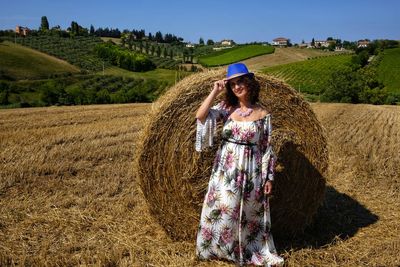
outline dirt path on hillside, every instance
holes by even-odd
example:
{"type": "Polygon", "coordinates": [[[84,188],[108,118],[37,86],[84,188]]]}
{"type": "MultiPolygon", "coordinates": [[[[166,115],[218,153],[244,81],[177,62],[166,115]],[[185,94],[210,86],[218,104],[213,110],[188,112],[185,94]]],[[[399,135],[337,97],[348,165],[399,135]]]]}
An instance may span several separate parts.
{"type": "Polygon", "coordinates": [[[331,52],[313,49],[301,48],[295,48],[292,47],[288,48],[276,48],[274,53],[260,56],[249,59],[242,61],[247,65],[248,65],[250,69],[254,70],[259,70],[263,68],[270,67],[278,65],[286,64],[299,61],[307,60],[308,58],[312,58],[318,56],[327,56],[325,55],[336,54],[333,52],[331,52]]]}

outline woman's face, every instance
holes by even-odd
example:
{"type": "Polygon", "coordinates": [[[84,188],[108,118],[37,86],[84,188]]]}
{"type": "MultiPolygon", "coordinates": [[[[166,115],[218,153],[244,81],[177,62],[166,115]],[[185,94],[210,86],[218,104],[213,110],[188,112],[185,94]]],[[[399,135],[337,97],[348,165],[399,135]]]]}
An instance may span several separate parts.
{"type": "Polygon", "coordinates": [[[247,99],[247,98],[249,94],[249,88],[244,77],[242,76],[240,77],[233,78],[229,80],[229,84],[232,91],[239,99],[247,99]]]}

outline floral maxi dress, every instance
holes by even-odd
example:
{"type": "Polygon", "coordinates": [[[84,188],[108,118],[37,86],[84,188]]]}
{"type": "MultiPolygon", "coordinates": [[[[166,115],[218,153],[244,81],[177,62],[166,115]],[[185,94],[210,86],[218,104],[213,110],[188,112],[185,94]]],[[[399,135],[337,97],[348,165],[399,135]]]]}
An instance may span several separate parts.
{"type": "Polygon", "coordinates": [[[275,157],[270,143],[271,139],[271,116],[267,114],[264,118],[254,121],[235,121],[230,118],[228,111],[223,108],[225,104],[221,103],[211,108],[204,124],[197,122],[196,143],[196,150],[201,151],[204,147],[213,145],[213,138],[216,134],[216,122],[221,119],[224,123],[222,134],[222,143],[215,158],[207,192],[204,200],[197,237],[196,250],[199,259],[226,259],[241,264],[251,264],[263,266],[282,265],[284,260],[277,255],[272,236],[270,232],[271,224],[268,198],[264,193],[264,185],[267,180],[273,180],[275,157]]]}

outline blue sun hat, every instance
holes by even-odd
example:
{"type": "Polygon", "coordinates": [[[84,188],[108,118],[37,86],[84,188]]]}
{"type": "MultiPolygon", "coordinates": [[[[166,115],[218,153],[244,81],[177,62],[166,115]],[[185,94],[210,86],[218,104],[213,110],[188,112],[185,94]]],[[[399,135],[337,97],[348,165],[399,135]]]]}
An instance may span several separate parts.
{"type": "Polygon", "coordinates": [[[249,73],[248,69],[245,64],[241,63],[235,63],[230,65],[229,65],[227,69],[227,74],[225,79],[223,80],[228,80],[233,78],[245,75],[249,75],[253,76],[255,74],[250,72],[249,73]]]}

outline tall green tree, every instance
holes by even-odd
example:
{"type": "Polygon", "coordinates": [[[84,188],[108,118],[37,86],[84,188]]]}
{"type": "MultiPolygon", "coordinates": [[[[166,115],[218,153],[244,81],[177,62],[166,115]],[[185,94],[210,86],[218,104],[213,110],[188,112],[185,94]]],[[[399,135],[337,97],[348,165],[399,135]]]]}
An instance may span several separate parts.
{"type": "Polygon", "coordinates": [[[199,40],[199,45],[204,45],[205,43],[204,44],[204,40],[201,36],[199,40]]]}
{"type": "Polygon", "coordinates": [[[167,47],[163,46],[162,51],[161,53],[162,57],[166,58],[167,57],[167,53],[166,48],[167,47]]]}
{"type": "Polygon", "coordinates": [[[158,57],[162,56],[161,55],[161,48],[158,44],[156,52],[158,57]]]}
{"type": "Polygon", "coordinates": [[[48,20],[46,16],[42,16],[41,19],[41,23],[40,30],[43,31],[48,31],[49,29],[49,25],[48,20]]]}
{"type": "Polygon", "coordinates": [[[214,41],[212,39],[208,39],[207,41],[207,45],[214,45],[214,41]]]}
{"type": "Polygon", "coordinates": [[[334,42],[330,42],[328,46],[328,50],[333,51],[334,51],[336,47],[336,43],[334,42]]]}
{"type": "Polygon", "coordinates": [[[359,53],[352,56],[351,63],[353,63],[355,68],[358,68],[366,66],[368,63],[369,55],[368,51],[364,49],[365,50],[360,50],[360,52],[359,53]]]}
{"type": "Polygon", "coordinates": [[[161,32],[159,30],[157,33],[156,31],[155,37],[156,38],[154,38],[156,42],[161,43],[163,42],[163,36],[161,32]]]}
{"type": "Polygon", "coordinates": [[[77,35],[79,31],[79,26],[77,22],[73,21],[71,23],[70,31],[72,35],[77,35]]]}
{"type": "Polygon", "coordinates": [[[78,22],[72,21],[71,23],[71,27],[69,29],[71,33],[72,36],[87,36],[88,34],[89,33],[87,28],[84,28],[77,23],[78,22]]]}
{"type": "Polygon", "coordinates": [[[89,31],[90,35],[94,35],[95,34],[95,30],[93,25],[91,25],[90,28],[90,33],[89,31]]]}
{"type": "Polygon", "coordinates": [[[358,95],[361,87],[359,74],[349,67],[335,71],[331,76],[327,83],[326,88],[324,92],[322,97],[324,101],[332,102],[353,103],[359,103],[358,95]]]}

